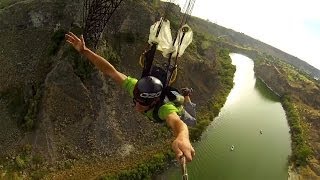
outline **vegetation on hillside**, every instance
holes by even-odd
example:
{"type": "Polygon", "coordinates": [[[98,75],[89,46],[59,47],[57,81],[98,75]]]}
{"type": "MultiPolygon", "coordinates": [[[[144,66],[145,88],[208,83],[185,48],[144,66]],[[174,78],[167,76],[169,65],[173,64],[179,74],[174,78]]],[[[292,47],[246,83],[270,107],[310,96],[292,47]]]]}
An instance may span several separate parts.
{"type": "Polygon", "coordinates": [[[19,1],[20,0],[1,0],[0,3],[0,10],[13,4],[19,1]]]}
{"type": "MultiPolygon", "coordinates": [[[[299,112],[298,108],[299,104],[306,100],[302,99],[293,92],[289,92],[281,97],[282,106],[286,112],[287,119],[290,127],[291,138],[292,142],[292,154],[290,159],[292,163],[296,166],[304,166],[308,164],[308,160],[312,155],[312,151],[310,146],[308,142],[308,134],[307,136],[308,129],[302,119],[303,117],[299,112]]],[[[289,83],[292,88],[304,89],[305,93],[317,88],[317,82],[309,75],[300,71],[300,70],[296,68],[291,65],[285,63],[276,58],[273,58],[273,63],[285,74],[287,82],[289,83]]]]}
{"type": "Polygon", "coordinates": [[[17,126],[26,131],[30,131],[34,129],[36,127],[37,123],[37,116],[39,108],[39,104],[41,99],[42,93],[42,89],[41,85],[31,85],[31,89],[15,88],[15,89],[0,93],[1,98],[2,96],[6,101],[7,107],[10,113],[12,118],[17,120],[17,126]]]}
{"type": "Polygon", "coordinates": [[[229,51],[226,49],[219,49],[217,56],[217,68],[216,68],[218,76],[219,82],[218,90],[214,93],[212,97],[208,99],[208,103],[206,107],[202,107],[202,108],[198,110],[197,119],[197,125],[194,127],[190,127],[190,138],[194,141],[200,138],[202,133],[206,128],[214,119],[218,115],[226,100],[228,95],[231,90],[233,86],[233,78],[235,70],[235,66],[231,64],[231,59],[229,55],[229,51]]]}
{"type": "Polygon", "coordinates": [[[33,179],[41,179],[48,171],[42,168],[39,168],[44,165],[45,161],[44,160],[40,155],[32,153],[32,146],[30,145],[26,145],[22,147],[21,147],[17,150],[18,152],[17,154],[9,158],[5,159],[0,159],[0,179],[20,179],[24,176],[26,172],[30,172],[29,177],[33,179]]]}
{"type": "Polygon", "coordinates": [[[100,179],[107,180],[114,179],[114,180],[118,179],[122,180],[133,179],[151,179],[152,175],[154,173],[163,171],[167,164],[167,162],[174,158],[174,156],[173,152],[169,151],[165,152],[159,153],[152,155],[152,157],[147,161],[141,162],[136,164],[132,167],[128,168],[124,170],[120,170],[119,172],[109,174],[101,176],[100,179]]]}
{"type": "Polygon", "coordinates": [[[307,143],[307,140],[305,132],[302,125],[301,124],[301,117],[298,112],[293,102],[290,97],[290,95],[284,95],[281,99],[282,105],[286,112],[286,114],[290,128],[291,137],[292,141],[292,150],[291,161],[297,166],[305,165],[308,163],[308,159],[310,156],[312,151],[307,143]]]}
{"type": "MultiPolygon", "coordinates": [[[[318,173],[317,168],[310,169],[310,166],[315,167],[311,164],[316,164],[317,160],[315,160],[319,154],[316,146],[313,145],[318,142],[317,135],[318,137],[317,122],[315,119],[319,119],[319,100],[318,95],[320,90],[318,82],[308,74],[303,72],[298,68],[286,63],[280,59],[264,53],[264,60],[260,61],[260,65],[265,68],[271,70],[270,72],[263,72],[270,74],[265,76],[268,86],[275,90],[278,95],[280,95],[282,105],[286,113],[287,120],[290,128],[292,153],[289,159],[289,163],[302,172],[303,171],[302,177],[316,177],[313,175],[318,173]]],[[[263,76],[261,71],[259,74],[263,76]]]]}
{"type": "Polygon", "coordinates": [[[273,64],[277,67],[280,67],[282,71],[286,74],[286,77],[288,81],[288,83],[294,87],[298,88],[302,88],[307,86],[310,88],[315,88],[315,86],[318,82],[312,77],[308,74],[300,69],[293,66],[293,65],[285,63],[284,61],[280,59],[264,53],[265,57],[264,59],[267,60],[264,62],[269,62],[273,64]]]}

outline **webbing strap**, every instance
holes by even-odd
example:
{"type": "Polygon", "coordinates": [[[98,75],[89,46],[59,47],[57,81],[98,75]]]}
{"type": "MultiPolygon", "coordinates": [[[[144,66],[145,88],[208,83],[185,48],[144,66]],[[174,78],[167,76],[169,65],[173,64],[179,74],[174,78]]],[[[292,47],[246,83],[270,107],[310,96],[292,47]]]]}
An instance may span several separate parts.
{"type": "Polygon", "coordinates": [[[151,72],[150,73],[153,62],[157,46],[156,44],[152,44],[152,45],[148,51],[144,54],[145,58],[143,70],[141,77],[141,78],[144,77],[149,76],[151,72]]]}

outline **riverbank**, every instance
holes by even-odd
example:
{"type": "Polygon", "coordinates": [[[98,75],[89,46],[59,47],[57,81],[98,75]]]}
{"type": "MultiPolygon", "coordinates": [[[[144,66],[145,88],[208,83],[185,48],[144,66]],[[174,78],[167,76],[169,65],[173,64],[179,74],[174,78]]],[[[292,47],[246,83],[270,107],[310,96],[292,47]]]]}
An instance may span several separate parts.
{"type": "Polygon", "coordinates": [[[286,112],[288,123],[290,127],[292,155],[290,156],[289,163],[294,165],[295,168],[291,169],[289,173],[298,174],[303,179],[320,179],[319,166],[320,161],[318,157],[319,157],[319,124],[320,113],[319,109],[320,95],[320,86],[318,82],[314,80],[309,76],[298,71],[294,68],[280,62],[267,61],[263,63],[255,65],[255,71],[258,77],[263,80],[264,83],[277,94],[281,95],[281,102],[283,107],[286,112]]]}
{"type": "Polygon", "coordinates": [[[302,180],[302,178],[294,169],[292,164],[290,167],[289,165],[288,172],[288,180],[302,180]]]}
{"type": "MultiPolygon", "coordinates": [[[[218,117],[217,116],[201,137],[201,141],[196,143],[197,155],[193,162],[188,165],[189,179],[288,179],[288,157],[290,154],[290,139],[289,128],[286,119],[285,113],[278,98],[274,97],[273,93],[266,88],[264,84],[258,82],[254,76],[252,60],[240,55],[236,54],[231,56],[233,60],[232,64],[236,64],[237,68],[234,78],[234,86],[230,93],[218,117]],[[235,147],[233,151],[229,148],[233,145],[235,147]]],[[[180,169],[177,167],[172,167],[161,176],[162,179],[178,179],[180,175],[180,169]]]]}

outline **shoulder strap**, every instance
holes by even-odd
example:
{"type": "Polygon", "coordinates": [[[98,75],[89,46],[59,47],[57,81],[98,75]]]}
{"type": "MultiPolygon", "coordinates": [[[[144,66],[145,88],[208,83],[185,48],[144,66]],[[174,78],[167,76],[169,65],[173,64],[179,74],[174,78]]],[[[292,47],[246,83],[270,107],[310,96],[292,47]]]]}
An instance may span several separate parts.
{"type": "Polygon", "coordinates": [[[155,105],[153,112],[153,118],[154,122],[160,123],[164,121],[162,120],[161,120],[158,114],[160,107],[164,104],[163,100],[164,99],[160,100],[160,102],[155,105]]]}
{"type": "Polygon", "coordinates": [[[164,101],[165,97],[167,97],[169,101],[176,102],[175,103],[177,106],[177,102],[174,101],[176,101],[178,100],[177,97],[179,95],[179,91],[175,88],[170,86],[167,86],[163,91],[160,97],[160,99],[159,103],[156,104],[153,111],[153,118],[155,122],[163,122],[163,120],[161,120],[158,114],[159,110],[162,105],[164,105],[164,101]],[[173,93],[174,91],[178,93],[173,93]]]}
{"type": "Polygon", "coordinates": [[[152,45],[148,51],[144,53],[145,59],[143,70],[141,77],[141,78],[147,76],[149,76],[151,72],[151,68],[153,63],[154,58],[157,47],[157,45],[156,44],[152,44],[152,45]]]}
{"type": "Polygon", "coordinates": [[[150,75],[155,77],[159,79],[162,83],[164,87],[165,87],[165,86],[167,82],[167,72],[162,68],[158,66],[154,65],[155,66],[152,66],[151,70],[150,75]]]}
{"type": "Polygon", "coordinates": [[[167,86],[164,90],[165,97],[166,96],[167,96],[170,102],[171,101],[175,101],[177,99],[177,95],[181,94],[180,93],[179,90],[171,86],[167,86]]]}

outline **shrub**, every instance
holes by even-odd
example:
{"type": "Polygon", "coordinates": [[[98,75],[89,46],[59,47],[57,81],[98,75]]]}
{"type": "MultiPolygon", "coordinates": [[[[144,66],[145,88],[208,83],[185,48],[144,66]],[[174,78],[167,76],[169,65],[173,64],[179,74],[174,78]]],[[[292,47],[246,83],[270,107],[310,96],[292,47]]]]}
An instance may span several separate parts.
{"type": "Polygon", "coordinates": [[[55,31],[52,36],[51,39],[51,43],[52,43],[49,48],[49,54],[50,56],[57,55],[55,54],[59,51],[60,47],[62,41],[64,40],[66,31],[61,29],[60,29],[56,31],[55,31]]]}
{"type": "Polygon", "coordinates": [[[312,152],[308,144],[307,143],[303,128],[300,124],[300,117],[298,112],[294,106],[293,101],[292,103],[292,99],[289,94],[282,96],[281,99],[282,105],[286,112],[286,115],[288,119],[289,124],[291,133],[292,145],[292,150],[291,161],[297,166],[303,166],[307,164],[308,163],[308,159],[310,156],[312,152]]]}

